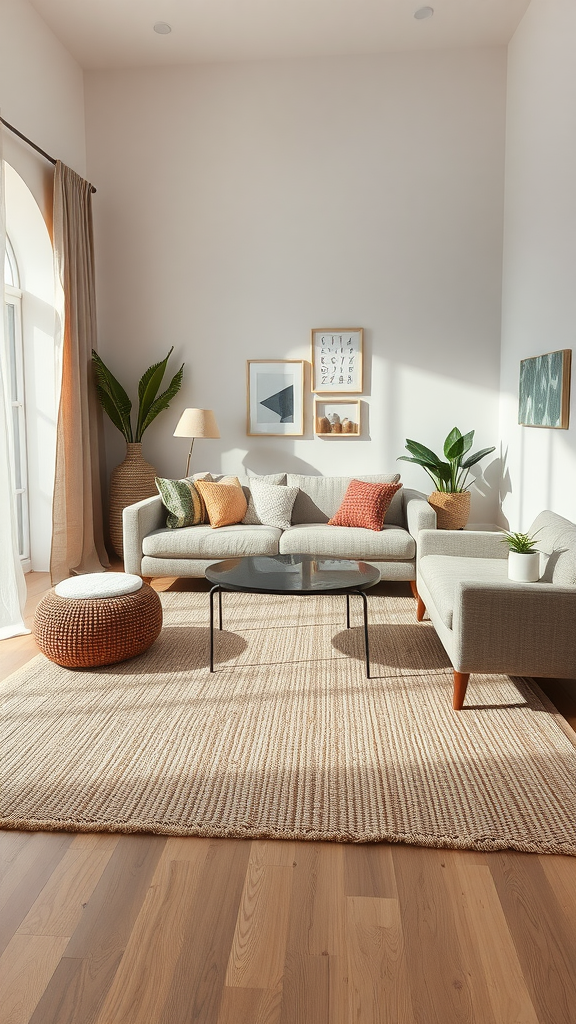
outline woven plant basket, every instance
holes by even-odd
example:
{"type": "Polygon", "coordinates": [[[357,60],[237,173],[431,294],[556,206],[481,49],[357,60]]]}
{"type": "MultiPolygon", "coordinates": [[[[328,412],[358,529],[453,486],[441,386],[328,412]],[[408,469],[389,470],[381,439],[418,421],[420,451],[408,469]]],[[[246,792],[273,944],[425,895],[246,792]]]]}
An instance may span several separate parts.
{"type": "Polygon", "coordinates": [[[127,442],[125,460],[112,471],[110,479],[109,506],[109,516],[110,538],[116,554],[123,558],[123,540],[122,517],[123,509],[129,505],[156,494],[155,478],[157,474],[156,469],[142,458],[142,442],[127,442]]]}
{"type": "Polygon", "coordinates": [[[450,493],[435,491],[429,496],[428,501],[437,513],[437,525],[438,529],[453,530],[463,529],[467,524],[470,513],[470,491],[450,493]]]}
{"type": "Polygon", "coordinates": [[[74,599],[61,597],[52,590],[38,603],[34,621],[34,635],[39,648],[52,661],[68,668],[85,668],[113,664],[128,659],[146,651],[157,638],[162,628],[162,607],[158,594],[148,584],[143,584],[141,589],[133,593],[109,598],[74,599]]]}

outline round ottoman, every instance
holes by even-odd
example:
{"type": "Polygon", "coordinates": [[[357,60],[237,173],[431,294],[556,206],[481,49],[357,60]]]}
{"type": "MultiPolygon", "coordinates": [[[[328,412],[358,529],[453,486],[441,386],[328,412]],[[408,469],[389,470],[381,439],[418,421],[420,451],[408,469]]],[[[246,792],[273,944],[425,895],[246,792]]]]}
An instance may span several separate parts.
{"type": "Polygon", "coordinates": [[[158,594],[138,576],[124,573],[98,573],[74,576],[63,581],[41,599],[37,607],[34,620],[34,636],[41,651],[51,660],[62,666],[73,668],[85,668],[113,664],[133,657],[147,650],[159,635],[162,625],[162,609],[158,594]]]}

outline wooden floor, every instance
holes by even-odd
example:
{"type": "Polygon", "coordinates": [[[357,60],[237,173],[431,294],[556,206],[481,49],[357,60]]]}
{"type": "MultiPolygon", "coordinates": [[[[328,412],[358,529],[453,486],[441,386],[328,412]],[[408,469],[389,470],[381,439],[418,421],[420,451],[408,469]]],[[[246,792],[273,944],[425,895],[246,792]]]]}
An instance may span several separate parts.
{"type": "MultiPolygon", "coordinates": [[[[514,854],[479,854],[395,846],[165,838],[145,835],[123,836],[4,832],[0,834],[0,1024],[392,1024],[576,1024],[576,858],[514,854]]],[[[32,637],[4,641],[0,647],[2,679],[36,653],[32,637]]],[[[576,683],[547,681],[544,687],[568,720],[576,726],[576,683]]],[[[49,584],[45,574],[30,574],[28,615],[49,584]]],[[[166,589],[173,580],[154,581],[157,589],[166,589]]]]}

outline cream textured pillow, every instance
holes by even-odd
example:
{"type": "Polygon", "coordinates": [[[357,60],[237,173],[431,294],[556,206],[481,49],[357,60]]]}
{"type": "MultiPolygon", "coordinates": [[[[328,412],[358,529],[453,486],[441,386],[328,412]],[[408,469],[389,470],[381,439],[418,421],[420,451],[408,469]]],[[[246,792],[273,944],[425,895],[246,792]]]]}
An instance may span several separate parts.
{"type": "MultiPolygon", "coordinates": [[[[292,510],[299,488],[273,484],[252,479],[250,483],[251,497],[258,522],[263,525],[270,526],[285,530],[290,527],[292,510]]],[[[247,522],[245,517],[243,522],[247,522]]]]}
{"type": "Polygon", "coordinates": [[[215,482],[203,480],[195,480],[195,486],[203,498],[211,527],[215,528],[240,523],[247,510],[247,503],[243,490],[237,477],[228,477],[219,482],[215,482]]]}
{"type": "Polygon", "coordinates": [[[242,487],[248,503],[247,511],[241,523],[247,525],[263,525],[261,520],[257,514],[251,489],[252,485],[255,481],[275,485],[286,485],[286,473],[276,474],[261,475],[255,474],[249,475],[249,485],[242,487]]]}

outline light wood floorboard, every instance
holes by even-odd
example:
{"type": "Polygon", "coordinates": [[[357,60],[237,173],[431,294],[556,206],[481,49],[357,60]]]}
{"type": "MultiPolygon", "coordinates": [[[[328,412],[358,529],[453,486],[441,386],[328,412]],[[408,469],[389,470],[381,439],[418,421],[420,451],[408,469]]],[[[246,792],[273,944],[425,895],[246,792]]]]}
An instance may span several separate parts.
{"type": "MultiPolygon", "coordinates": [[[[341,1024],[576,1024],[576,858],[446,851],[387,844],[363,845],[45,833],[0,832],[0,1024],[341,1024]]],[[[2,642],[0,678],[6,677],[38,653],[32,635],[2,642]]],[[[539,683],[569,723],[576,726],[576,682],[540,679],[539,683]]],[[[31,624],[35,604],[50,585],[47,574],[28,575],[27,624],[31,624]]],[[[205,589],[205,582],[166,579],[153,581],[155,589],[205,589]]]]}

